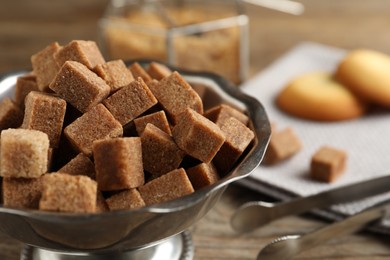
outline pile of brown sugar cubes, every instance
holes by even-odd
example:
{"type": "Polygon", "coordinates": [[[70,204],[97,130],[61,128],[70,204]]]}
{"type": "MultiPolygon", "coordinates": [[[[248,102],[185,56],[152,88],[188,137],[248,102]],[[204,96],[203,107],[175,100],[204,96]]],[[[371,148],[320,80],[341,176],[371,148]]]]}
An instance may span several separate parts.
{"type": "Polygon", "coordinates": [[[248,117],[241,111],[226,104],[220,104],[204,112],[201,97],[181,75],[161,64],[153,62],[146,67],[134,62],[128,68],[122,60],[105,61],[95,42],[76,40],[62,46],[55,42],[31,57],[33,71],[18,78],[13,100],[6,98],[0,102],[0,126],[1,134],[0,159],[2,182],[2,200],[5,207],[37,209],[46,211],[87,213],[133,209],[175,199],[192,193],[223,178],[231,169],[255,138],[254,133],[248,126],[248,117]]]}

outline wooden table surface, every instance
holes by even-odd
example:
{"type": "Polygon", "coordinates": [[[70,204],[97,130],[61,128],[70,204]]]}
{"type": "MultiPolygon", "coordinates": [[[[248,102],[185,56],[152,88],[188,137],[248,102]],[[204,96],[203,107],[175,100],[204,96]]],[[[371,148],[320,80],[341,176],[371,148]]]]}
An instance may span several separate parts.
{"type": "MultiPolygon", "coordinates": [[[[390,53],[390,1],[384,0],[302,0],[306,8],[305,13],[298,17],[258,7],[247,8],[251,23],[251,76],[260,71],[292,47],[303,41],[313,41],[348,49],[366,47],[390,53]]],[[[108,0],[76,0],[60,1],[38,0],[33,1],[11,0],[2,0],[0,11],[0,73],[16,70],[30,68],[30,56],[51,42],[57,41],[63,44],[73,39],[84,39],[97,40],[97,21],[103,12],[108,0]]],[[[233,184],[227,190],[218,204],[199,222],[191,228],[195,249],[195,259],[254,259],[260,249],[273,239],[284,234],[303,233],[327,225],[324,221],[307,215],[286,217],[248,234],[238,235],[229,227],[229,218],[237,207],[246,201],[265,199],[270,199],[263,195],[233,184]]],[[[390,237],[365,233],[361,233],[342,237],[336,237],[331,241],[301,254],[295,259],[390,259],[390,237]]],[[[0,232],[0,259],[18,259],[21,247],[21,243],[0,232]]]]}

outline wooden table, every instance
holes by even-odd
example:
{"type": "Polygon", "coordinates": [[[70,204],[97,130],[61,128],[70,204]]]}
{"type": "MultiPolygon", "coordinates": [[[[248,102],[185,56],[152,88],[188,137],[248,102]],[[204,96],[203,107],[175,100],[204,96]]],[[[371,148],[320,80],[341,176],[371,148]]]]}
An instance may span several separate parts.
{"type": "MultiPolygon", "coordinates": [[[[366,47],[390,53],[390,1],[384,0],[330,0],[326,1],[316,0],[302,0],[306,7],[306,12],[298,17],[258,7],[247,8],[251,21],[251,76],[260,71],[285,52],[302,41],[313,41],[348,49],[366,47]]],[[[39,0],[31,1],[14,0],[1,2],[0,15],[0,73],[21,69],[30,68],[30,56],[51,42],[58,41],[63,44],[73,39],[98,39],[96,22],[103,13],[107,0],[80,0],[57,1],[39,0]]],[[[276,221],[269,225],[244,235],[235,234],[229,225],[229,218],[237,207],[247,200],[271,199],[237,185],[231,185],[227,190],[218,204],[201,221],[191,228],[193,238],[195,245],[195,259],[254,259],[260,249],[273,239],[284,234],[303,233],[323,226],[327,223],[308,215],[287,217],[276,221]]],[[[390,237],[365,233],[336,238],[329,242],[298,255],[297,259],[390,259],[390,237]]],[[[0,232],[0,259],[18,259],[21,247],[21,243],[0,232]]]]}

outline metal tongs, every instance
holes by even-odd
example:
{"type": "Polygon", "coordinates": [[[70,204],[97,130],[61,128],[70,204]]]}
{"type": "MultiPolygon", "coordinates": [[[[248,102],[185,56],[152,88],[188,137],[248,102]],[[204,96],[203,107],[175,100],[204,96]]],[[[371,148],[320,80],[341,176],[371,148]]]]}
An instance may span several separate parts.
{"type": "Polygon", "coordinates": [[[279,218],[290,215],[295,215],[306,212],[315,208],[324,208],[336,204],[353,201],[390,191],[390,175],[388,176],[384,176],[337,188],[310,196],[304,197],[299,197],[288,201],[277,203],[271,203],[259,201],[253,202],[249,202],[241,206],[233,215],[231,219],[231,226],[238,232],[246,232],[251,231],[279,218]]]}
{"type": "Polygon", "coordinates": [[[258,260],[271,260],[275,259],[282,260],[286,260],[302,252],[339,236],[351,234],[358,231],[377,219],[385,218],[388,214],[390,209],[390,204],[388,200],[379,204],[341,221],[339,221],[303,235],[289,235],[280,237],[270,243],[261,250],[257,257],[258,260]]]}
{"type": "MultiPolygon", "coordinates": [[[[390,175],[389,175],[345,186],[320,193],[311,196],[295,198],[289,201],[278,203],[271,203],[258,201],[246,203],[237,210],[231,219],[231,224],[234,229],[239,232],[246,232],[251,231],[281,217],[298,214],[308,211],[315,208],[323,208],[335,204],[354,201],[387,192],[390,186],[390,175]]],[[[338,236],[350,234],[360,230],[372,221],[377,220],[383,217],[389,212],[390,208],[389,200],[385,200],[359,213],[342,220],[326,226],[325,227],[303,235],[288,235],[280,237],[273,241],[262,249],[257,258],[262,260],[273,259],[283,260],[288,259],[305,250],[318,245],[338,236]]]]}

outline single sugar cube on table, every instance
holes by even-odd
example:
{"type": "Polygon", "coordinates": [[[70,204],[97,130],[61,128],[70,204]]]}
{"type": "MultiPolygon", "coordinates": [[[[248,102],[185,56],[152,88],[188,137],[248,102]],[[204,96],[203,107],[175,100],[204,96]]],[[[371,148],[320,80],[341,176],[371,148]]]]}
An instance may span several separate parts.
{"type": "Polygon", "coordinates": [[[342,174],[346,167],[347,154],[343,150],[332,147],[327,146],[323,146],[316,151],[313,155],[311,159],[310,168],[310,175],[313,179],[326,182],[332,182],[338,178],[342,174]]]}

